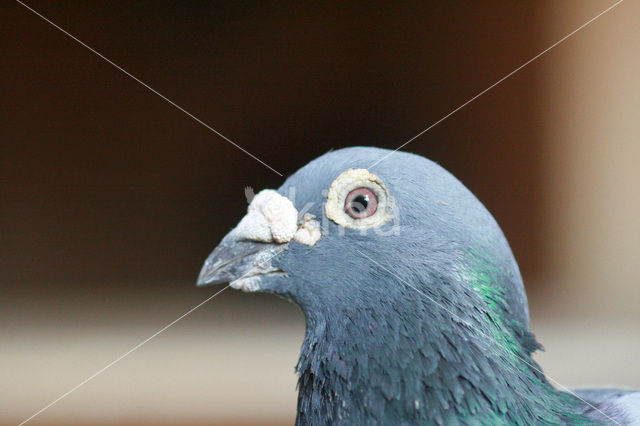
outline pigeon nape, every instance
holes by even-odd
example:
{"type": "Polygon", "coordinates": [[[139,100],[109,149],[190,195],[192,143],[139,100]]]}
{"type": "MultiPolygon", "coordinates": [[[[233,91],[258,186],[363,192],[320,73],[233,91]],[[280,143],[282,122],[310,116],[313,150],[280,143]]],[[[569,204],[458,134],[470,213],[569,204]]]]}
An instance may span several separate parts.
{"type": "Polygon", "coordinates": [[[278,190],[263,190],[252,199],[246,216],[225,236],[203,265],[198,285],[228,282],[234,288],[277,295],[298,304],[306,319],[306,332],[297,366],[299,391],[296,424],[478,424],[640,424],[640,392],[611,389],[564,392],[552,386],[531,356],[540,346],[529,329],[528,304],[519,269],[507,241],[492,215],[463,184],[436,163],[417,155],[369,147],[351,147],[329,152],[314,160],[289,177],[278,190]]]}

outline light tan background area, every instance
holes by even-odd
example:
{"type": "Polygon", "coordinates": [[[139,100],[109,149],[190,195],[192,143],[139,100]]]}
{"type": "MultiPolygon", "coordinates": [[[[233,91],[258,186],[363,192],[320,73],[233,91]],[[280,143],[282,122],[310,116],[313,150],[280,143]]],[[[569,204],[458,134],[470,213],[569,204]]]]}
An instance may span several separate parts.
{"type": "MultiPolygon", "coordinates": [[[[0,15],[0,249],[0,425],[19,423],[220,289],[193,286],[202,261],[219,240],[240,218],[246,208],[243,187],[277,187],[282,179],[196,123],[16,3],[8,3],[0,15]]],[[[325,7],[281,4],[277,6],[198,3],[33,2],[29,4],[286,175],[329,149],[356,144],[396,147],[612,4],[611,1],[577,1],[524,3],[514,2],[418,3],[411,5],[325,7]]],[[[436,160],[460,178],[492,211],[512,244],[529,292],[533,330],[547,350],[536,357],[549,375],[565,386],[619,385],[640,388],[640,169],[640,96],[639,3],[628,0],[405,148],[436,160]]],[[[297,307],[269,295],[246,295],[229,289],[35,418],[31,424],[284,424],[294,420],[296,399],[294,370],[305,322],[297,307]]]]}

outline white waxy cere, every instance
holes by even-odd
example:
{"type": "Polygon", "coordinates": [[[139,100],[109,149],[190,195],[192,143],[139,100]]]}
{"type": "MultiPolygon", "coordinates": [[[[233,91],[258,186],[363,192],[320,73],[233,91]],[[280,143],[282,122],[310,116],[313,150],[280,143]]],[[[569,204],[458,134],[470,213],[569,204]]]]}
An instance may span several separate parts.
{"type": "Polygon", "coordinates": [[[319,224],[311,214],[305,214],[299,229],[298,226],[298,214],[297,210],[291,201],[274,190],[267,189],[258,192],[249,205],[247,214],[236,227],[233,232],[237,238],[268,243],[274,242],[280,244],[289,242],[293,239],[303,244],[312,245],[321,237],[319,224]]]}
{"type": "Polygon", "coordinates": [[[301,224],[296,232],[294,236],[294,240],[300,243],[312,246],[320,239],[321,235],[320,225],[313,215],[305,213],[301,224]]]}
{"type": "Polygon", "coordinates": [[[287,198],[279,194],[273,190],[261,190],[253,199],[249,205],[247,214],[240,222],[234,230],[235,235],[239,238],[255,241],[284,243],[290,241],[293,237],[297,230],[297,211],[292,202],[287,198]]]}
{"type": "Polygon", "coordinates": [[[349,228],[361,229],[375,226],[379,226],[392,219],[393,201],[389,195],[383,181],[377,176],[365,169],[347,169],[336,178],[330,186],[325,205],[325,213],[327,217],[339,225],[349,228]],[[354,219],[345,212],[345,201],[349,193],[358,188],[367,188],[375,193],[377,200],[377,209],[374,214],[368,217],[360,219],[354,219]]]}
{"type": "Polygon", "coordinates": [[[234,289],[243,291],[244,292],[252,292],[260,290],[260,278],[256,276],[252,276],[250,277],[237,279],[231,282],[230,285],[234,289]]]}

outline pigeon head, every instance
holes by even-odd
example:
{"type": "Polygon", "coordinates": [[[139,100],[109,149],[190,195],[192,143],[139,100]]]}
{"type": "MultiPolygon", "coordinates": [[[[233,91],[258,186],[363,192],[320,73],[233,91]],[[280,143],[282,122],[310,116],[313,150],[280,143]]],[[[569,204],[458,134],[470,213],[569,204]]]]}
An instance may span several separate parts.
{"type": "Polygon", "coordinates": [[[271,293],[295,302],[305,314],[307,328],[297,368],[299,375],[298,424],[396,422],[466,423],[473,418],[484,424],[518,423],[525,419],[554,423],[583,421],[578,400],[551,387],[530,354],[539,347],[530,331],[527,301],[516,261],[503,234],[493,217],[467,188],[439,165],[415,154],[364,147],[352,147],[329,152],[296,171],[278,190],[261,190],[251,201],[246,215],[206,260],[198,281],[199,285],[226,282],[243,291],[271,293]]]}
{"type": "MultiPolygon", "coordinates": [[[[244,290],[275,293],[298,303],[305,312],[350,308],[357,300],[360,307],[367,302],[372,306],[409,292],[413,298],[420,294],[406,284],[435,279],[455,280],[490,297],[492,291],[500,294],[504,301],[500,306],[503,315],[525,326],[529,324],[526,298],[518,269],[505,238],[492,216],[466,187],[440,166],[420,156],[376,148],[354,147],[330,152],[314,160],[288,178],[277,191],[264,191],[252,200],[248,214],[206,262],[199,279],[200,284],[231,281],[233,287],[244,290]],[[282,224],[270,225],[261,211],[266,207],[276,211],[275,218],[292,223],[288,230],[271,235],[274,227],[287,228],[282,224]],[[264,222],[263,233],[253,223],[264,222]],[[284,207],[274,206],[281,201],[284,207]]],[[[435,295],[439,288],[424,289],[419,289],[435,295]]]]}

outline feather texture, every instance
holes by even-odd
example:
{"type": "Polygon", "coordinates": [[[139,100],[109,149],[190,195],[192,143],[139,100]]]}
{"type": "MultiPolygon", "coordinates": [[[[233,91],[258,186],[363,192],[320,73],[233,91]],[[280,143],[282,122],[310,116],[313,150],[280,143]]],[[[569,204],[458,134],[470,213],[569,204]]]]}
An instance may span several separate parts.
{"type": "Polygon", "coordinates": [[[440,425],[631,424],[637,412],[638,393],[584,391],[575,395],[554,389],[530,355],[541,347],[529,329],[529,315],[526,295],[517,264],[505,237],[492,216],[468,189],[442,167],[420,156],[374,148],[356,147],[330,152],[314,160],[287,179],[278,192],[290,198],[297,210],[322,219],[321,238],[312,246],[292,241],[271,260],[271,269],[284,273],[260,276],[256,290],[275,294],[297,303],[305,314],[307,328],[297,367],[299,392],[297,424],[436,424],[440,425]],[[325,197],[334,180],[347,169],[365,169],[374,174],[393,202],[393,218],[372,229],[344,228],[324,216],[325,197]]]}

